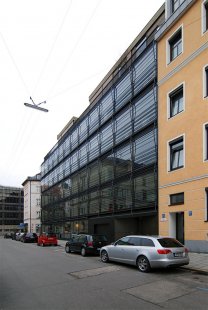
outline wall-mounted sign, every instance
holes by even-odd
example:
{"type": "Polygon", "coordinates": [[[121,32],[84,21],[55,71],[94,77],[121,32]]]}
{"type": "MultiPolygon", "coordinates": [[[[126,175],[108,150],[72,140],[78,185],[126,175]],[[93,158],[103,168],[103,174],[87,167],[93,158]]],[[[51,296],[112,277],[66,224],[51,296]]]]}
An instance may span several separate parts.
{"type": "Polygon", "coordinates": [[[167,214],[163,213],[161,219],[161,221],[167,221],[166,215],[167,214]]]}

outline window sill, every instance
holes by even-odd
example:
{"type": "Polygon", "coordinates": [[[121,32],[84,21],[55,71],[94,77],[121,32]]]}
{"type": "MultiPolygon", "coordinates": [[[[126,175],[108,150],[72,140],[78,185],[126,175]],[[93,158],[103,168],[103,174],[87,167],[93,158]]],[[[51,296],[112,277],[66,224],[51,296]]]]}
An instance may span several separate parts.
{"type": "Polygon", "coordinates": [[[182,167],[179,167],[172,169],[167,172],[171,173],[170,172],[178,171],[180,169],[184,168],[184,166],[180,166],[182,167]]]}
{"type": "Polygon", "coordinates": [[[180,202],[182,203],[169,204],[168,207],[180,205],[184,205],[184,202],[180,202]]]}
{"type": "Polygon", "coordinates": [[[167,66],[168,66],[173,63],[176,59],[178,59],[179,56],[183,54],[183,52],[181,52],[181,53],[177,55],[174,59],[168,61],[167,66]]]}
{"type": "MultiPolygon", "coordinates": [[[[184,110],[181,111],[176,114],[172,116],[169,116],[168,120],[170,120],[174,118],[184,112],[184,110]]],[[[207,96],[207,98],[208,98],[208,97],[207,96]]]]}

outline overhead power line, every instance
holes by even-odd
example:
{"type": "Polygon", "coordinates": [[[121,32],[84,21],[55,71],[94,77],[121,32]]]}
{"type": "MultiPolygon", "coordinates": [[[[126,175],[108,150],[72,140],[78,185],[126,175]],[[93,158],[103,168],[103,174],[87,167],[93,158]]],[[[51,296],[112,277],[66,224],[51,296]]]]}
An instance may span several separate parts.
{"type": "Polygon", "coordinates": [[[36,83],[35,87],[34,88],[34,94],[38,86],[43,75],[49,60],[53,51],[59,36],[61,32],[66,19],[68,15],[72,5],[72,0],[71,0],[69,5],[65,13],[59,28],[52,45],[47,57],[41,71],[36,83]]]}
{"type": "Polygon", "coordinates": [[[28,94],[30,94],[29,90],[27,86],[19,69],[15,61],[13,56],[12,55],[8,46],[5,39],[4,38],[3,34],[0,31],[0,35],[3,43],[5,47],[12,62],[15,68],[22,83],[28,94]]]}
{"type": "Polygon", "coordinates": [[[56,79],[49,91],[48,94],[47,98],[49,97],[52,91],[55,87],[60,79],[62,75],[65,70],[68,63],[75,51],[77,47],[85,33],[88,27],[96,12],[98,8],[102,1],[103,0],[100,0],[97,4],[92,13],[84,28],[84,29],[79,36],[70,54],[69,54],[56,79]]]}

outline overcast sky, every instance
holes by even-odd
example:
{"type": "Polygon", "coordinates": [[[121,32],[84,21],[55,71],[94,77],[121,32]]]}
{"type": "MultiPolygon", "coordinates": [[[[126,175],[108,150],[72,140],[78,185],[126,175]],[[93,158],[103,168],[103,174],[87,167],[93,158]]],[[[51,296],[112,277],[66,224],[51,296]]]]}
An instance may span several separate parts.
{"type": "Polygon", "coordinates": [[[135,0],[20,0],[0,0],[0,92],[0,141],[1,145],[0,158],[0,185],[21,187],[22,183],[28,176],[32,176],[40,172],[40,167],[46,154],[57,143],[57,135],[73,116],[79,117],[89,104],[89,96],[95,88],[164,2],[164,0],[153,0],[149,1],[135,0]],[[25,107],[24,102],[31,103],[30,95],[36,104],[46,100],[46,104],[42,105],[50,111],[46,113],[25,107]]]}

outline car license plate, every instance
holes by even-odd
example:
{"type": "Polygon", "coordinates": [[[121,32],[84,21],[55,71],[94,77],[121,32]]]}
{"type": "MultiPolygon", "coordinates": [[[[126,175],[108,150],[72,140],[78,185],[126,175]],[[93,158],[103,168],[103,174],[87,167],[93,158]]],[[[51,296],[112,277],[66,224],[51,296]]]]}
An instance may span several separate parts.
{"type": "Polygon", "coordinates": [[[178,252],[180,253],[174,253],[174,257],[183,257],[183,252],[178,252]]]}
{"type": "Polygon", "coordinates": [[[48,240],[53,240],[53,238],[48,238],[48,240]]]}

